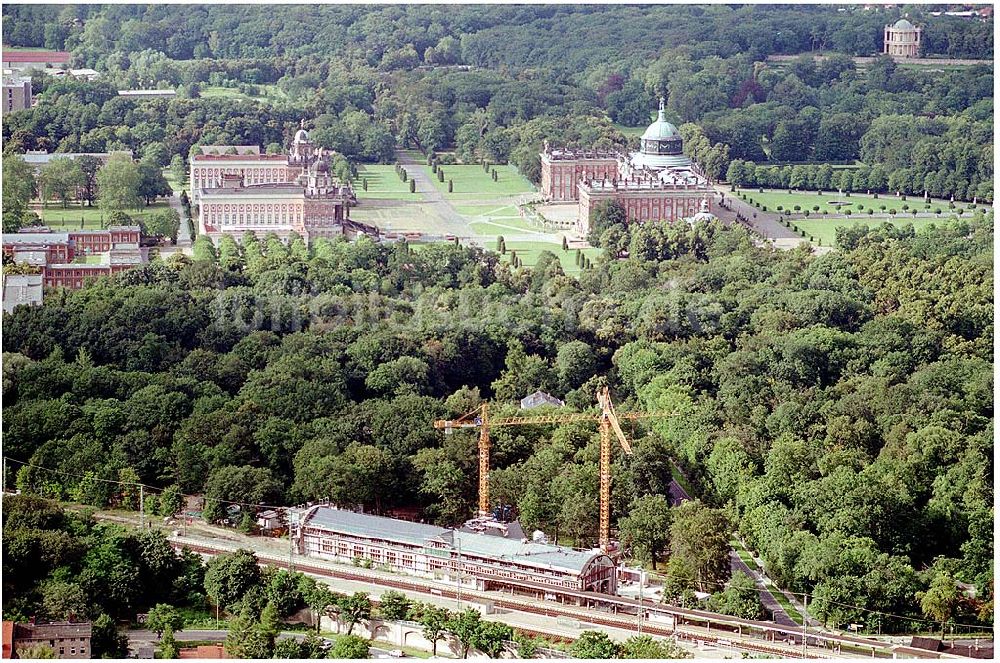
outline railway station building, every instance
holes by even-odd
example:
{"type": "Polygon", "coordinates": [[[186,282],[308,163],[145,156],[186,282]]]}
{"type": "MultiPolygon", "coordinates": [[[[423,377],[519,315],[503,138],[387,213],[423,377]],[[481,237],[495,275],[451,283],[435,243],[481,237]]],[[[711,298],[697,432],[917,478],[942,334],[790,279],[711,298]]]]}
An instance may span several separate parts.
{"type": "Polygon", "coordinates": [[[404,574],[461,583],[471,589],[508,591],[548,598],[562,590],[615,594],[617,590],[616,565],[610,557],[598,550],[583,551],[527,539],[519,529],[488,528],[482,531],[457,530],[355,512],[324,505],[313,505],[293,518],[292,534],[299,553],[319,558],[351,563],[360,560],[404,574]]]}

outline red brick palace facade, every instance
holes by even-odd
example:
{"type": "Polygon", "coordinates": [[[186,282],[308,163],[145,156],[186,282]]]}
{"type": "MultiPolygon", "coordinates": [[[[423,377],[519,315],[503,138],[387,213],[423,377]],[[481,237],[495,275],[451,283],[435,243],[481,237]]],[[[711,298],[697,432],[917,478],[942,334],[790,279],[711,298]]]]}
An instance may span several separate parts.
{"type": "Polygon", "coordinates": [[[616,200],[625,207],[630,222],[673,222],[694,217],[698,213],[710,210],[714,195],[711,183],[683,153],[682,139],[676,128],[665,119],[662,100],[658,119],[647,128],[640,141],[640,150],[628,155],[614,152],[585,150],[550,149],[547,141],[541,155],[541,192],[547,200],[555,202],[578,202],[577,229],[582,235],[590,231],[590,214],[596,205],[607,200],[616,200]]]}
{"type": "Polygon", "coordinates": [[[81,287],[89,280],[129,269],[145,262],[140,247],[140,228],[136,226],[114,226],[101,230],[77,230],[66,232],[52,232],[47,228],[38,228],[36,232],[3,233],[3,253],[16,263],[35,267],[42,273],[44,286],[49,287],[61,286],[74,289],[81,287]]]}

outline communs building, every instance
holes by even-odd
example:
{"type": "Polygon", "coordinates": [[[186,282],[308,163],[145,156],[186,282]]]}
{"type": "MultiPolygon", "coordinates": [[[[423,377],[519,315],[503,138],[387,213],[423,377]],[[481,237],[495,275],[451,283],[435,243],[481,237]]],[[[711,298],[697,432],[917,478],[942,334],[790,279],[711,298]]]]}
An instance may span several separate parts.
{"type": "Polygon", "coordinates": [[[190,160],[191,203],[198,206],[199,231],[214,241],[223,236],[241,237],[246,232],[261,234],[273,233],[285,241],[294,232],[308,242],[317,238],[343,236],[349,230],[378,234],[378,230],[349,220],[349,211],[356,197],[349,183],[338,181],[330,172],[331,153],[315,145],[304,128],[296,132],[289,154],[261,154],[257,146],[206,146],[190,160]]]}
{"type": "Polygon", "coordinates": [[[472,521],[464,528],[458,530],[361,513],[320,504],[292,514],[292,536],[299,553],[314,557],[348,563],[367,563],[399,573],[454,582],[478,590],[498,590],[539,596],[560,591],[586,591],[615,594],[617,590],[616,565],[610,557],[599,550],[580,550],[549,544],[540,536],[528,539],[516,524],[509,526],[492,523],[493,527],[479,527],[472,521]]]}
{"type": "Polygon", "coordinates": [[[72,289],[81,288],[87,281],[103,276],[117,273],[143,264],[146,259],[140,247],[141,230],[139,226],[112,226],[106,229],[74,230],[66,232],[53,232],[47,227],[27,228],[28,232],[6,233],[2,234],[2,247],[5,257],[15,264],[26,265],[36,269],[41,276],[44,287],[64,287],[72,289]]]}

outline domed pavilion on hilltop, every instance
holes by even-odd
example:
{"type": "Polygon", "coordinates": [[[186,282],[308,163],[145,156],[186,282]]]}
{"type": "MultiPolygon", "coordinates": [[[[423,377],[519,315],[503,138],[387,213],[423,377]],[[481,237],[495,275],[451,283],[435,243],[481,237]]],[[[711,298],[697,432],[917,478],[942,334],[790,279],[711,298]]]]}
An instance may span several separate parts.
{"type": "Polygon", "coordinates": [[[921,28],[915,26],[905,18],[901,18],[894,25],[885,25],[884,36],[884,53],[894,57],[915,58],[919,56],[919,52],[921,37],[921,28]]]}

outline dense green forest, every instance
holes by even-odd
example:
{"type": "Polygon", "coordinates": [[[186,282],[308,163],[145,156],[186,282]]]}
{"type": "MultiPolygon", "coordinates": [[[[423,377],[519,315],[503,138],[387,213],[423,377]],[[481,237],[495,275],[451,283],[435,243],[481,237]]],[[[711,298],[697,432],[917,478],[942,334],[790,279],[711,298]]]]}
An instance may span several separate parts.
{"type": "MultiPolygon", "coordinates": [[[[555,256],[543,256],[536,268],[513,270],[495,254],[453,245],[376,245],[367,240],[282,244],[276,237],[223,240],[217,251],[200,239],[193,260],[177,257],[104,279],[78,291],[58,291],[41,307],[21,307],[4,319],[4,454],[51,470],[8,464],[8,482],[45,496],[104,506],[125,499],[100,479],[122,479],[237,502],[285,504],[324,497],[377,510],[418,503],[438,522],[453,523],[472,511],[477,476],[476,439],[469,433],[444,437],[430,425],[435,418],[460,416],[488,397],[499,414],[517,409],[517,399],[541,387],[566,400],[571,408],[590,408],[598,385],[609,384],[621,409],[676,410],[681,416],[632,429],[636,454],[616,459],[613,510],[616,520],[666,490],[676,460],[711,510],[672,514],[671,536],[642,554],[666,558],[675,576],[691,577],[704,569],[678,568],[682,543],[700,526],[722,536],[737,527],[783,585],[813,594],[814,613],[833,624],[852,622],[898,630],[909,624],[852,606],[919,618],[917,593],[941,576],[973,583],[980,600],[951,602],[947,618],[973,619],[992,610],[992,251],[993,221],[978,211],[973,221],[952,220],[920,234],[890,227],[841,232],[842,252],[819,256],[756,247],[742,229],[639,226],[623,233],[632,258],[600,261],[578,278],[565,277],[555,256]]],[[[597,526],[598,439],[592,427],[580,424],[497,430],[494,441],[493,497],[515,508],[524,523],[589,546],[597,526]]],[[[621,522],[641,546],[641,524],[621,522]]],[[[704,572],[724,581],[729,569],[704,572]]]]}
{"type": "MultiPolygon", "coordinates": [[[[141,154],[153,143],[163,142],[170,154],[187,155],[193,144],[285,144],[303,116],[319,143],[357,161],[391,161],[395,146],[418,144],[427,150],[454,149],[466,161],[514,162],[534,182],[539,178],[538,152],[544,142],[586,147],[624,147],[629,140],[611,124],[645,126],[658,96],[665,96],[670,121],[699,123],[710,146],[727,157],[711,171],[723,177],[731,158],[767,165],[795,162],[863,162],[870,168],[881,168],[904,193],[921,194],[928,184],[960,199],[992,199],[992,66],[940,70],[899,66],[886,58],[860,69],[848,56],[879,52],[883,25],[901,14],[816,6],[594,7],[294,7],[278,16],[260,7],[78,6],[63,7],[10,5],[4,7],[5,35],[11,44],[68,48],[77,64],[102,70],[105,84],[80,84],[36,78],[37,108],[9,115],[2,129],[6,150],[100,151],[124,147],[141,154]],[[116,98],[116,88],[153,86],[179,88],[181,99],[140,101],[116,98]],[[204,86],[222,86],[251,98],[200,97],[204,86]],[[769,54],[808,54],[790,63],[765,62],[769,54]],[[807,55],[818,50],[840,53],[816,63],[807,55]],[[263,95],[271,87],[283,93],[279,98],[263,95]]],[[[931,6],[905,8],[925,23],[924,43],[929,54],[992,58],[992,23],[929,16],[931,6]]]]}

